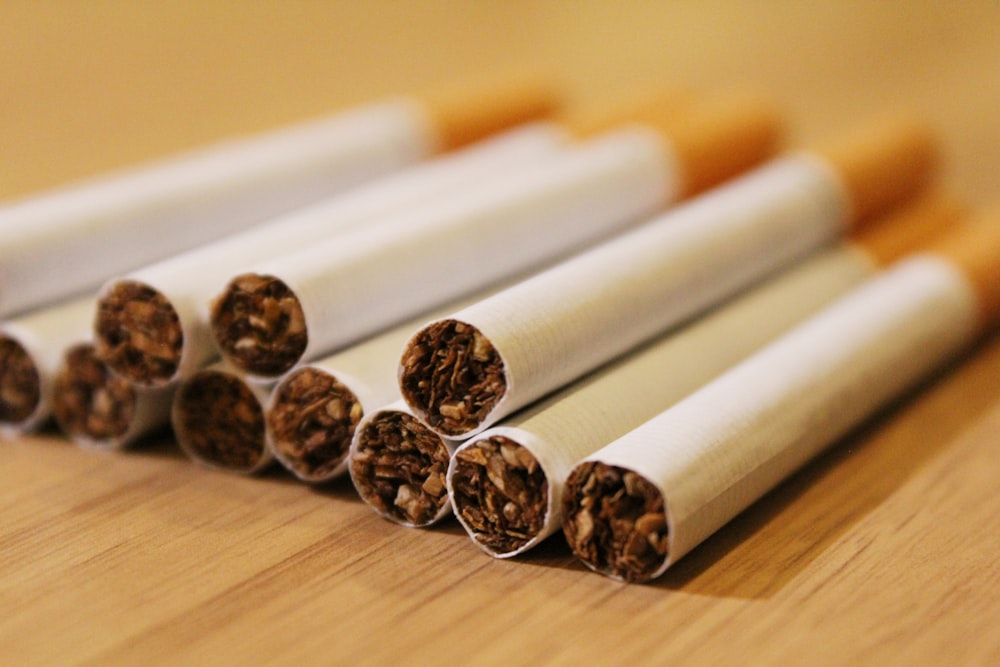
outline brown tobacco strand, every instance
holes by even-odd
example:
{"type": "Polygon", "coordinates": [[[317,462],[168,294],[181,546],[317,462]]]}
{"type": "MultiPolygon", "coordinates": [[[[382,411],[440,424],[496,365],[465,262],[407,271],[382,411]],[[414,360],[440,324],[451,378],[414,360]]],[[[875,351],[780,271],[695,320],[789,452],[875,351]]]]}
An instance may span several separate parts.
{"type": "Polygon", "coordinates": [[[135,382],[150,383],[163,383],[169,381],[177,371],[182,352],[183,334],[178,315],[168,300],[159,292],[138,282],[120,281],[98,303],[95,331],[98,356],[118,373],[135,382]]]}
{"type": "Polygon", "coordinates": [[[420,331],[411,341],[404,352],[400,380],[401,391],[408,402],[425,414],[425,421],[445,435],[459,436],[478,427],[507,391],[503,362],[498,352],[484,335],[473,326],[453,320],[445,320],[433,324],[420,331]]]}
{"type": "Polygon", "coordinates": [[[41,399],[39,375],[35,365],[27,351],[15,340],[8,338],[0,338],[0,421],[10,423],[18,423],[30,417],[36,409],[41,399]]]}
{"type": "Polygon", "coordinates": [[[133,418],[135,406],[135,392],[127,380],[113,374],[105,363],[99,360],[92,344],[74,346],[65,356],[63,366],[56,378],[53,411],[62,429],[71,436],[85,436],[99,440],[118,438],[126,433],[133,418]]]}
{"type": "Polygon", "coordinates": [[[448,502],[445,477],[450,457],[448,450],[440,438],[431,432],[412,416],[402,412],[392,411],[377,415],[366,424],[358,440],[358,446],[350,461],[352,478],[360,495],[383,515],[400,522],[416,526],[430,525],[448,502]]]}
{"type": "Polygon", "coordinates": [[[254,469],[264,454],[265,432],[263,411],[252,391],[237,378],[214,371],[202,371],[182,386],[177,397],[177,409],[180,416],[177,427],[193,453],[204,461],[232,470],[243,471],[254,469]]]}
{"type": "Polygon", "coordinates": [[[311,368],[307,368],[295,373],[282,383],[275,395],[268,419],[277,452],[282,462],[303,478],[319,480],[330,474],[347,457],[355,429],[362,416],[362,406],[354,393],[330,374],[311,368]]]}
{"type": "Polygon", "coordinates": [[[568,478],[563,504],[563,531],[575,555],[599,572],[612,574],[630,582],[649,580],[667,558],[668,538],[663,496],[655,486],[639,474],[625,469],[596,462],[588,462],[577,467],[568,478]]]}
{"type": "Polygon", "coordinates": [[[522,446],[503,436],[495,436],[461,449],[455,456],[455,467],[451,479],[453,493],[452,500],[456,512],[472,530],[476,541],[496,553],[508,553],[525,545],[543,529],[548,502],[548,486],[546,477],[534,456],[522,446]]]}
{"type": "Polygon", "coordinates": [[[231,361],[245,371],[266,376],[276,376],[292,368],[305,352],[308,343],[304,313],[299,301],[287,285],[276,277],[245,274],[234,279],[213,306],[212,327],[218,345],[229,356],[231,361]]]}

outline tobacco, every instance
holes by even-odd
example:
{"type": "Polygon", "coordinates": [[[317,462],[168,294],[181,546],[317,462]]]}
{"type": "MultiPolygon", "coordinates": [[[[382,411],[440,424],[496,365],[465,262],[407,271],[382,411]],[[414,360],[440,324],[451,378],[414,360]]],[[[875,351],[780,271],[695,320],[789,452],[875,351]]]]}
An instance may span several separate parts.
{"type": "Polygon", "coordinates": [[[127,380],[113,374],[106,364],[98,358],[94,345],[85,344],[74,346],[65,354],[63,365],[55,378],[54,389],[53,412],[61,428],[70,436],[84,436],[98,440],[118,438],[126,433],[133,419],[136,398],[134,390],[127,380]]]}
{"type": "Polygon", "coordinates": [[[658,571],[668,554],[668,533],[663,496],[656,486],[640,475],[626,469],[597,462],[587,462],[576,467],[568,478],[563,503],[563,531],[575,555],[595,570],[631,582],[648,580],[658,571]]]}
{"type": "Polygon", "coordinates": [[[366,423],[358,437],[358,443],[350,461],[352,479],[361,497],[382,515],[398,522],[414,526],[425,526],[434,522],[448,502],[446,490],[446,473],[450,457],[448,449],[440,438],[431,432],[411,415],[397,411],[387,411],[376,416],[366,423]]]}
{"type": "Polygon", "coordinates": [[[297,372],[280,385],[267,418],[272,434],[277,456],[282,463],[303,479],[319,481],[328,477],[346,458],[356,427],[362,416],[362,406],[352,391],[330,374],[311,368],[306,368],[297,372]]]}
{"type": "Polygon", "coordinates": [[[266,376],[276,376],[292,368],[305,352],[308,340],[304,313],[298,299],[287,285],[276,277],[253,274],[245,274],[235,278],[214,305],[211,319],[216,342],[231,361],[245,371],[266,376]]]}
{"type": "Polygon", "coordinates": [[[228,469],[241,471],[254,469],[264,454],[265,428],[263,412],[253,392],[237,378],[216,371],[202,371],[182,385],[177,395],[175,407],[175,426],[190,452],[199,460],[228,469]]]}
{"type": "Polygon", "coordinates": [[[181,358],[183,342],[183,333],[178,315],[166,297],[144,284],[132,281],[120,281],[98,301],[95,329],[97,355],[116,372],[133,381],[145,384],[161,384],[170,380],[176,372],[181,358]]]}
{"type": "Polygon", "coordinates": [[[35,411],[41,399],[41,382],[38,371],[29,354],[20,343],[10,338],[0,338],[0,422],[17,423],[29,418],[35,411]]]}
{"type": "Polygon", "coordinates": [[[524,546],[543,529],[548,502],[548,481],[537,460],[527,449],[510,439],[502,436],[494,436],[460,449],[455,456],[454,470],[451,474],[452,500],[456,512],[463,520],[478,543],[499,554],[512,552],[524,546]]]}
{"type": "Polygon", "coordinates": [[[401,361],[400,388],[408,403],[424,413],[424,419],[433,428],[445,435],[459,436],[477,427],[493,409],[506,392],[504,364],[497,350],[483,334],[473,326],[454,320],[444,320],[430,325],[419,332],[406,347],[401,361]]]}

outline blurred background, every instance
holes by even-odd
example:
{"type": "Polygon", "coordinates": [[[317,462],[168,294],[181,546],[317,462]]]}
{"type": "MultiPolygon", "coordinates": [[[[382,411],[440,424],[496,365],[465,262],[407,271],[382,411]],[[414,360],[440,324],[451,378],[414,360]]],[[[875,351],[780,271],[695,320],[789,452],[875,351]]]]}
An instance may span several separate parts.
{"type": "Polygon", "coordinates": [[[1000,166],[1000,0],[873,2],[869,0],[727,2],[720,0],[681,0],[673,2],[590,0],[358,0],[341,2],[176,0],[166,2],[110,0],[66,1],[2,0],[0,14],[0,199],[7,199],[228,136],[260,130],[325,113],[388,93],[413,91],[494,68],[525,63],[545,67],[563,82],[568,99],[590,100],[646,83],[680,83],[707,90],[734,86],[758,89],[771,97],[788,118],[793,146],[888,108],[904,108],[923,114],[940,130],[946,154],[945,180],[971,203],[981,205],[1000,199],[996,181],[1000,166]]]}

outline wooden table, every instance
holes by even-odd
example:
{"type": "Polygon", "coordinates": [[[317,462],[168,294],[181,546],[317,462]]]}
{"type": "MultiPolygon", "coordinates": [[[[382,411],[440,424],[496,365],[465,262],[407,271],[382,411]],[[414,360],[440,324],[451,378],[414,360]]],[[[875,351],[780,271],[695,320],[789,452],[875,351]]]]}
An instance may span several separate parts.
{"type": "MultiPolygon", "coordinates": [[[[1000,664],[1000,339],[995,336],[891,407],[731,523],[653,585],[625,586],[585,571],[556,538],[524,558],[499,562],[480,553],[453,521],[433,530],[405,530],[378,519],[344,483],[309,489],[278,473],[244,479],[188,464],[167,436],[127,455],[78,450],[50,432],[0,444],[0,663],[7,664],[595,664],[1000,664]]],[[[942,179],[977,207],[996,200],[1000,157],[1000,2],[819,3],[401,2],[347,3],[108,2],[0,4],[0,198],[18,195],[227,135],[270,127],[395,90],[414,89],[512,60],[544,62],[566,81],[571,97],[596,97],[630,84],[661,80],[711,87],[738,84],[761,88],[788,112],[794,141],[810,139],[890,105],[921,111],[940,128],[948,160],[942,179]]]]}

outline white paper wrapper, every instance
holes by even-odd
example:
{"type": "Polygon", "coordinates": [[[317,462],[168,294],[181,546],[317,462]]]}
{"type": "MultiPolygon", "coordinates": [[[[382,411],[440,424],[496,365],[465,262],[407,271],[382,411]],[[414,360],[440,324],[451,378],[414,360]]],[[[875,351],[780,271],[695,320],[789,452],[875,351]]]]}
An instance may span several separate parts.
{"type": "Polygon", "coordinates": [[[264,410],[273,386],[246,382],[243,375],[224,362],[219,362],[195,373],[180,383],[171,408],[171,421],[178,444],[187,456],[197,463],[214,469],[245,474],[253,474],[263,471],[273,463],[273,455],[266,442],[266,431],[264,425],[264,410]],[[234,409],[233,405],[216,402],[221,393],[216,385],[204,384],[216,379],[222,380],[240,392],[241,409],[234,409]],[[259,427],[244,440],[232,441],[245,431],[237,423],[240,419],[248,419],[251,415],[259,421],[259,427]],[[197,428],[188,428],[192,408],[198,411],[197,428]],[[212,441],[216,433],[225,433],[229,442],[224,444],[212,441]],[[198,384],[202,387],[199,391],[206,400],[201,401],[189,394],[198,384]],[[237,464],[232,457],[231,449],[240,449],[242,459],[237,464]],[[214,448],[213,452],[204,451],[198,444],[207,442],[214,448]]]}
{"type": "Polygon", "coordinates": [[[425,112],[416,101],[400,98],[364,106],[335,116],[252,137],[224,142],[166,160],[32,197],[0,208],[0,314],[13,313],[96,286],[109,277],[225,235],[420,159],[433,150],[435,141],[425,112]]]}
{"type": "Polygon", "coordinates": [[[164,429],[169,425],[172,402],[176,384],[153,388],[137,386],[113,374],[97,357],[92,343],[81,343],[66,350],[55,378],[53,413],[60,428],[74,443],[86,449],[103,450],[122,450],[134,444],[143,437],[164,429]],[[124,430],[108,434],[110,428],[93,426],[90,421],[95,415],[124,415],[124,430]],[[86,364],[90,370],[81,376],[78,364],[86,364]],[[95,381],[92,376],[99,376],[101,381],[95,381]]]}
{"type": "MultiPolygon", "coordinates": [[[[583,458],[642,424],[800,321],[872,275],[876,269],[868,255],[846,242],[812,257],[672,335],[662,337],[536,403],[464,443],[463,449],[501,435],[526,449],[536,459],[545,477],[547,502],[542,529],[512,549],[499,550],[479,538],[478,532],[456,511],[460,522],[476,544],[495,557],[510,557],[530,549],[560,528],[564,481],[573,467],[583,458]]],[[[456,465],[454,458],[447,474],[450,494],[456,465]]]]}
{"type": "MultiPolygon", "coordinates": [[[[463,432],[440,432],[451,437],[468,437],[647,339],[693,316],[782,266],[787,265],[834,239],[845,230],[846,196],[838,180],[826,165],[806,154],[777,160],[657,218],[643,226],[456,313],[448,318],[475,327],[497,350],[504,366],[507,390],[482,422],[463,432]]],[[[404,384],[403,396],[422,420],[432,423],[424,409],[408,396],[404,384]]]]}
{"type": "Polygon", "coordinates": [[[0,421],[0,436],[11,437],[34,430],[44,423],[51,414],[52,400],[52,382],[61,361],[62,354],[69,346],[89,340],[94,310],[94,298],[89,296],[72,300],[38,310],[4,322],[0,326],[0,339],[6,338],[20,345],[34,364],[39,386],[39,399],[29,417],[13,422],[0,421]]]}
{"type": "Polygon", "coordinates": [[[420,164],[313,205],[276,218],[254,228],[148,266],[106,283],[100,292],[103,298],[125,281],[140,283],[155,290],[167,299],[177,315],[183,336],[181,359],[173,376],[149,382],[120,367],[115,369],[142,384],[160,384],[187,376],[218,357],[209,323],[209,303],[228,280],[248,266],[311,246],[318,242],[379,222],[382,217],[403,208],[524,166],[557,152],[568,144],[569,138],[562,128],[552,123],[537,123],[513,130],[465,149],[420,164]]]}
{"type": "Polygon", "coordinates": [[[481,183],[442,202],[432,202],[379,225],[252,268],[254,274],[279,278],[294,293],[304,313],[309,342],[301,358],[314,358],[433,307],[601,240],[657,209],[675,195],[675,171],[657,133],[638,127],[613,132],[570,149],[567,154],[544,161],[504,178],[481,183]]]}
{"type": "MultiPolygon", "coordinates": [[[[452,510],[451,503],[446,500],[433,514],[425,520],[416,522],[405,519],[402,514],[398,515],[391,511],[385,511],[360,491],[362,483],[357,477],[353,466],[349,466],[352,482],[364,501],[379,515],[400,525],[407,527],[427,527],[437,523],[451,514],[452,510]]],[[[359,448],[364,448],[365,430],[368,425],[377,420],[393,420],[402,416],[415,417],[407,405],[401,399],[369,413],[364,416],[358,426],[351,444],[350,458],[356,457],[359,448]]],[[[460,445],[462,441],[444,438],[434,433],[429,428],[421,435],[436,439],[438,444],[445,449],[450,457],[460,445]]]]}
{"type": "Polygon", "coordinates": [[[649,578],[657,576],[763,494],[894,397],[971,342],[977,331],[977,303],[971,285],[955,266],[933,255],[925,254],[903,261],[871,280],[665,412],[585,459],[635,471],[658,487],[665,501],[668,531],[668,556],[649,578]]]}

